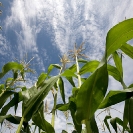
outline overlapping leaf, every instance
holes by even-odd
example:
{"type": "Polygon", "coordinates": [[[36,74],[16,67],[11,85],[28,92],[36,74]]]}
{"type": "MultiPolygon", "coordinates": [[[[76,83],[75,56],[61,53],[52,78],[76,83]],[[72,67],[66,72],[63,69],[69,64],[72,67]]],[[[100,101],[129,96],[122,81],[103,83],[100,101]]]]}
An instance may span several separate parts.
{"type": "Polygon", "coordinates": [[[133,38],[133,19],[131,18],[132,19],[128,19],[118,24],[109,30],[108,34],[107,32],[106,42],[107,58],[118,49],[126,42],[133,38]]]}
{"type": "Polygon", "coordinates": [[[22,64],[19,64],[15,62],[10,62],[6,64],[5,64],[2,69],[2,72],[0,74],[0,78],[2,78],[5,74],[11,70],[20,70],[20,71],[24,69],[22,68],[24,68],[22,64]]]}
{"type": "Polygon", "coordinates": [[[132,89],[118,90],[110,90],[109,92],[105,98],[102,102],[99,107],[100,109],[105,108],[118,103],[127,100],[125,99],[129,99],[132,95],[133,97],[133,89],[131,88],[132,89]]]}
{"type": "Polygon", "coordinates": [[[35,124],[36,125],[41,129],[47,133],[55,133],[54,129],[51,124],[46,121],[44,117],[44,106],[43,101],[40,105],[39,109],[33,114],[32,119],[35,124]]]}
{"type": "Polygon", "coordinates": [[[76,104],[77,106],[76,119],[79,124],[81,124],[81,121],[85,119],[88,120],[94,115],[94,113],[97,109],[99,105],[103,99],[105,95],[107,89],[108,83],[108,76],[107,67],[106,63],[104,64],[103,60],[100,65],[96,71],[87,79],[86,80],[82,85],[77,95],[77,100],[76,104]]]}

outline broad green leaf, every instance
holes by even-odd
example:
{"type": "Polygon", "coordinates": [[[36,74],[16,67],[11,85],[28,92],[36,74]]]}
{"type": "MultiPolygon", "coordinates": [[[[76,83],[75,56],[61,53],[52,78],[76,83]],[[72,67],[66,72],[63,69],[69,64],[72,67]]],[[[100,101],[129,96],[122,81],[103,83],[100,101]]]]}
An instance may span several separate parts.
{"type": "Polygon", "coordinates": [[[121,22],[112,28],[111,28],[107,34],[106,40],[106,44],[107,58],[118,49],[126,42],[132,39],[133,37],[133,19],[131,18],[132,19],[128,19],[122,22],[121,22]]]}
{"type": "Polygon", "coordinates": [[[131,58],[133,59],[133,46],[130,45],[126,43],[124,43],[120,49],[127,55],[131,58]]]}
{"type": "Polygon", "coordinates": [[[75,87],[75,84],[72,77],[67,77],[66,75],[66,79],[70,82],[73,87],[75,87]]]}
{"type": "Polygon", "coordinates": [[[74,87],[72,90],[73,97],[74,95],[76,97],[78,93],[79,89],[79,88],[74,87]]]}
{"type": "Polygon", "coordinates": [[[87,62],[80,70],[79,73],[80,75],[84,74],[88,72],[94,72],[98,66],[99,65],[99,61],[94,60],[94,61],[87,62]]]}
{"type": "Polygon", "coordinates": [[[73,64],[70,68],[69,66],[69,70],[70,70],[74,73],[75,73],[77,68],[76,69],[76,64],[73,64]]]}
{"type": "Polygon", "coordinates": [[[60,87],[60,92],[62,99],[65,105],[66,101],[65,103],[65,97],[64,84],[63,79],[60,77],[58,81],[59,89],[60,87]]]}
{"type": "Polygon", "coordinates": [[[38,79],[37,83],[37,87],[41,86],[41,85],[45,80],[47,78],[47,74],[45,73],[41,73],[41,74],[38,79]]]}
{"type": "Polygon", "coordinates": [[[113,53],[113,57],[116,67],[118,70],[122,78],[123,78],[123,74],[122,61],[121,57],[119,57],[118,53],[116,51],[113,53]]]}
{"type": "Polygon", "coordinates": [[[4,91],[0,96],[0,108],[4,105],[7,99],[12,95],[16,93],[17,92],[9,91],[4,91]]]}
{"type": "Polygon", "coordinates": [[[56,105],[56,109],[57,109],[61,111],[67,111],[69,108],[69,103],[65,104],[58,104],[56,105]]]}
{"type": "Polygon", "coordinates": [[[133,88],[129,88],[131,89],[119,90],[110,90],[109,92],[102,102],[99,107],[99,109],[105,108],[118,103],[127,100],[125,99],[129,99],[132,95],[133,97],[133,88]]]}
{"type": "Polygon", "coordinates": [[[46,121],[44,117],[44,106],[43,102],[42,102],[38,110],[33,114],[32,119],[35,124],[36,125],[44,131],[46,131],[48,133],[55,133],[54,129],[51,124],[46,121]]]}
{"type": "Polygon", "coordinates": [[[0,123],[2,123],[4,119],[6,119],[12,123],[17,124],[19,124],[21,119],[22,118],[17,116],[13,116],[10,114],[8,115],[0,116],[0,123]]]}
{"type": "Polygon", "coordinates": [[[104,65],[104,61],[101,61],[100,65],[99,66],[95,72],[87,79],[86,80],[81,86],[79,91],[77,95],[76,101],[77,108],[76,115],[76,119],[79,124],[81,124],[81,121],[84,120],[89,120],[94,114],[104,97],[108,86],[108,75],[106,62],[104,65]]]}
{"type": "Polygon", "coordinates": [[[107,116],[104,118],[104,122],[106,126],[110,133],[111,133],[111,131],[107,120],[111,118],[111,116],[107,116]]]}
{"type": "MultiPolygon", "coordinates": [[[[75,115],[76,109],[76,104],[72,101],[70,101],[69,109],[71,113],[71,115],[75,128],[78,133],[81,133],[82,127],[82,125],[79,125],[76,121],[75,115]]],[[[70,97],[70,99],[71,99],[71,98],[70,97]]]]}
{"type": "Polygon", "coordinates": [[[49,65],[47,73],[49,76],[49,74],[53,69],[54,68],[61,69],[61,66],[58,64],[50,64],[50,67],[49,65]]]}
{"type": "Polygon", "coordinates": [[[113,78],[120,82],[122,82],[122,79],[120,73],[117,69],[117,68],[113,66],[108,64],[107,66],[108,72],[108,74],[112,76],[113,78]]]}
{"type": "Polygon", "coordinates": [[[68,69],[66,69],[61,75],[61,76],[68,77],[76,77],[77,79],[77,75],[75,74],[74,73],[74,72],[68,69]]]}
{"type": "Polygon", "coordinates": [[[2,72],[0,74],[0,78],[2,78],[5,74],[11,70],[20,70],[20,71],[24,69],[22,68],[24,68],[22,64],[19,64],[15,62],[10,62],[6,64],[5,64],[2,69],[2,72]]]}
{"type": "Polygon", "coordinates": [[[83,59],[78,59],[78,62],[85,63],[89,62],[88,61],[83,59]]]}
{"type": "Polygon", "coordinates": [[[54,85],[56,81],[57,81],[60,76],[59,74],[58,76],[54,76],[47,80],[45,80],[44,84],[43,84],[41,89],[35,93],[36,94],[31,97],[31,99],[28,95],[25,97],[28,97],[24,99],[27,99],[24,101],[27,101],[23,103],[25,103],[24,108],[22,114],[23,112],[23,117],[27,116],[25,115],[30,115],[32,113],[37,110],[41,103],[47,95],[48,93],[54,85]],[[30,98],[28,101],[27,98],[30,98]]]}
{"type": "Polygon", "coordinates": [[[0,116],[1,115],[6,115],[9,109],[17,104],[21,101],[22,101],[22,97],[21,97],[20,93],[15,93],[13,98],[11,99],[9,103],[4,106],[1,110],[0,116]]]}
{"type": "Polygon", "coordinates": [[[99,133],[99,132],[95,118],[95,116],[93,116],[90,120],[91,129],[93,133],[99,133]]]}
{"type": "Polygon", "coordinates": [[[132,96],[129,100],[129,123],[131,130],[132,133],[133,131],[133,114],[132,116],[133,110],[133,98],[132,96]]]}
{"type": "MultiPolygon", "coordinates": [[[[38,88],[34,86],[32,87],[31,88],[21,92],[23,98],[22,107],[22,116],[25,110],[25,108],[28,108],[26,106],[29,100],[33,98],[38,92],[40,90],[36,89],[38,88]]],[[[25,115],[25,122],[27,122],[31,119],[32,115],[36,110],[35,106],[34,109],[29,110],[28,114],[25,115]]],[[[39,102],[38,105],[39,107],[39,102]]]]}

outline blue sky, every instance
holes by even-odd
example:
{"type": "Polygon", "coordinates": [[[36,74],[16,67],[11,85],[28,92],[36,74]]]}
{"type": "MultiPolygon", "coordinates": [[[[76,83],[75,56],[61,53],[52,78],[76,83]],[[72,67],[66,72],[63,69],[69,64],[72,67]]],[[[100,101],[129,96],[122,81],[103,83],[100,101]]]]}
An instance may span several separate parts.
{"type": "MultiPolygon", "coordinates": [[[[48,66],[52,63],[60,63],[59,57],[65,53],[70,49],[72,49],[73,45],[75,42],[79,45],[81,42],[85,42],[86,49],[85,53],[91,60],[96,59],[100,60],[104,52],[105,46],[106,35],[109,29],[118,23],[126,19],[133,17],[132,11],[133,9],[133,0],[127,0],[126,1],[120,0],[107,0],[109,1],[101,0],[44,0],[1,0],[4,6],[0,7],[3,12],[0,18],[0,24],[3,30],[0,33],[0,68],[9,61],[15,61],[15,57],[16,59],[21,60],[25,57],[26,53],[28,61],[33,57],[35,58],[31,62],[31,66],[37,72],[33,75],[28,75],[29,81],[28,86],[33,85],[35,80],[41,72],[46,71],[48,66]]],[[[125,76],[124,77],[125,81],[128,85],[132,83],[132,76],[129,80],[129,76],[133,71],[133,69],[128,65],[133,66],[133,61],[126,57],[123,62],[124,72],[125,76]]],[[[111,77],[111,79],[109,84],[111,89],[119,89],[121,88],[120,84],[115,82],[111,77]]],[[[62,120],[58,119],[57,121],[59,122],[62,120]]],[[[57,129],[61,129],[60,125],[57,129]]]]}

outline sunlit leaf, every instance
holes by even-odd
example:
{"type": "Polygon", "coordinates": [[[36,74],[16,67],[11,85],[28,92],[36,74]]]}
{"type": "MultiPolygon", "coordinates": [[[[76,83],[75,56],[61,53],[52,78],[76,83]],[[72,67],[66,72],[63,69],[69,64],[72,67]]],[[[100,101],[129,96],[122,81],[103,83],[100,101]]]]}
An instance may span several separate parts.
{"type": "Polygon", "coordinates": [[[118,49],[126,42],[133,38],[133,19],[131,18],[132,19],[128,19],[122,22],[121,22],[113,27],[113,28],[110,29],[107,35],[106,39],[106,43],[107,57],[108,57],[118,49]]]}
{"type": "Polygon", "coordinates": [[[87,72],[94,72],[98,66],[99,65],[99,61],[94,60],[94,61],[87,62],[80,70],[79,73],[81,75],[87,72]]]}
{"type": "Polygon", "coordinates": [[[49,76],[49,74],[53,69],[54,68],[61,69],[61,66],[58,64],[50,64],[50,67],[49,65],[47,73],[49,76]]]}
{"type": "MultiPolygon", "coordinates": [[[[57,81],[60,76],[60,75],[58,76],[54,76],[49,79],[45,80],[44,84],[43,84],[41,89],[36,92],[35,93],[31,98],[29,94],[30,93],[24,93],[23,91],[23,96],[25,96],[24,106],[23,107],[23,113],[22,111],[23,114],[24,119],[26,116],[30,116],[27,118],[31,118],[29,117],[31,116],[33,112],[37,110],[41,103],[47,95],[48,93],[54,85],[56,81],[57,81]]],[[[33,92],[34,94],[34,91],[33,92]]]]}
{"type": "Polygon", "coordinates": [[[108,72],[108,74],[112,76],[113,78],[120,82],[122,81],[122,79],[120,73],[117,68],[113,66],[108,64],[107,66],[108,72]]]}
{"type": "Polygon", "coordinates": [[[66,75],[66,79],[70,82],[73,87],[75,87],[75,84],[72,77],[67,77],[66,75]]]}
{"type": "Polygon", "coordinates": [[[76,119],[79,124],[81,124],[81,121],[85,119],[88,120],[94,115],[94,113],[97,109],[99,105],[103,99],[105,95],[107,89],[108,83],[108,76],[107,67],[106,63],[104,64],[103,60],[100,65],[94,73],[84,82],[80,88],[80,89],[77,95],[76,102],[77,108],[76,115],[76,119]]]}
{"type": "Polygon", "coordinates": [[[127,55],[131,58],[133,59],[133,46],[130,45],[126,43],[124,43],[120,49],[127,55]]]}
{"type": "Polygon", "coordinates": [[[118,90],[110,90],[109,92],[102,102],[99,107],[100,109],[105,108],[118,103],[130,98],[132,95],[133,97],[133,89],[131,88],[132,89],[118,90]]]}
{"type": "Polygon", "coordinates": [[[0,74],[0,78],[2,78],[5,74],[11,70],[20,70],[20,71],[24,69],[22,68],[24,68],[22,64],[19,64],[15,62],[10,62],[6,64],[5,64],[2,69],[2,72],[0,74]]]}
{"type": "Polygon", "coordinates": [[[122,65],[122,61],[121,57],[119,57],[118,53],[116,51],[113,53],[113,57],[116,67],[118,70],[121,76],[122,78],[123,76],[123,70],[122,65]]]}
{"type": "Polygon", "coordinates": [[[37,83],[37,87],[38,87],[44,82],[47,77],[47,74],[45,73],[41,73],[41,74],[38,79],[37,83]]]}
{"type": "Polygon", "coordinates": [[[65,77],[77,77],[76,73],[75,75],[74,72],[68,69],[66,69],[61,75],[65,77]]]}

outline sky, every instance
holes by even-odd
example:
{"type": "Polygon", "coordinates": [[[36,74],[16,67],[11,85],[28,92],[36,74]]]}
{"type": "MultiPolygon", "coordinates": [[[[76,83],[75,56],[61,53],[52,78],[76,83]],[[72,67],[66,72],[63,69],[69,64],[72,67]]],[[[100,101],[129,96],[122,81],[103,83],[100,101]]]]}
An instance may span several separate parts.
{"type": "MultiPolygon", "coordinates": [[[[17,61],[24,60],[28,62],[30,59],[34,58],[30,63],[32,68],[37,72],[34,74],[27,74],[28,81],[27,86],[29,87],[33,85],[41,72],[47,71],[47,67],[51,64],[60,64],[60,60],[59,56],[67,53],[67,51],[73,48],[74,43],[78,43],[76,44],[79,45],[83,42],[85,42],[85,47],[86,49],[85,54],[89,57],[89,61],[95,59],[100,60],[102,57],[105,49],[105,45],[106,35],[110,28],[122,21],[133,17],[132,11],[133,7],[133,0],[127,0],[126,1],[120,0],[94,0],[96,1],[90,0],[9,0],[1,0],[3,6],[0,7],[0,10],[2,10],[2,14],[0,17],[0,26],[2,26],[2,31],[0,31],[0,68],[6,63],[10,61],[17,61]]],[[[133,61],[126,56],[123,61],[124,79],[126,84],[129,85],[132,83],[133,78],[131,74],[133,71],[132,64],[133,66],[133,61]]],[[[114,80],[110,76],[109,87],[111,89],[121,89],[121,85],[114,80]]],[[[61,118],[57,118],[57,122],[56,131],[62,132],[61,131],[63,123],[60,125],[58,124],[65,120],[61,118]]],[[[122,103],[117,107],[123,111],[122,103]]],[[[67,82],[65,84],[66,86],[70,87],[67,82]]],[[[49,103],[51,101],[50,96],[48,99],[49,103]]],[[[112,113],[113,114],[117,113],[114,110],[112,113]]],[[[70,93],[66,90],[68,95],[70,93]]],[[[53,72],[54,75],[57,72],[53,72]]],[[[17,114],[21,114],[21,112],[17,114]]]]}

